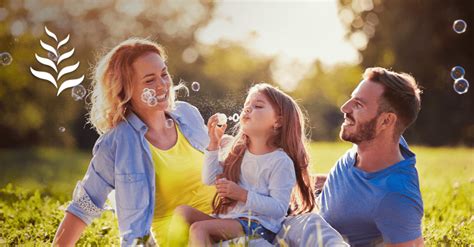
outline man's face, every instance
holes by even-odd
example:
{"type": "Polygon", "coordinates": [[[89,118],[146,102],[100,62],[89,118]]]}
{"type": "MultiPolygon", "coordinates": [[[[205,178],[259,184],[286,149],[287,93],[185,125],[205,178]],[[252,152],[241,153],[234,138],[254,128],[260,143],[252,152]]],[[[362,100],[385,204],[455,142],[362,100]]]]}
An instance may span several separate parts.
{"type": "Polygon", "coordinates": [[[383,86],[369,80],[363,80],[353,92],[350,99],[342,105],[340,109],[344,114],[344,121],[341,127],[340,138],[343,140],[358,144],[365,141],[370,141],[376,137],[377,129],[377,120],[379,115],[378,111],[379,105],[379,100],[384,90],[383,86]]]}

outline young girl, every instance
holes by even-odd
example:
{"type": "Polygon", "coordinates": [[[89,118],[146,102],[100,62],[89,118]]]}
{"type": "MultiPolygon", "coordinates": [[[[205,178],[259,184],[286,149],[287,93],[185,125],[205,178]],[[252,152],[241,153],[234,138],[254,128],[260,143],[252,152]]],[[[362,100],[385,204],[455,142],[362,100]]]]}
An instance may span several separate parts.
{"type": "Polygon", "coordinates": [[[218,150],[226,125],[219,126],[217,114],[211,117],[208,122],[208,130],[210,142],[206,152],[202,177],[205,184],[211,185],[215,184],[217,191],[213,201],[213,212],[211,216],[189,206],[180,206],[175,211],[175,216],[181,217],[191,226],[189,232],[189,246],[209,246],[217,242],[243,236],[260,236],[272,244],[276,234],[280,230],[283,220],[287,213],[298,214],[311,211],[314,207],[314,197],[310,184],[308,168],[308,156],[304,146],[305,138],[304,118],[301,110],[292,98],[278,89],[268,84],[262,83],[254,86],[250,89],[240,118],[240,125],[230,152],[222,164],[218,160],[218,150]]]}

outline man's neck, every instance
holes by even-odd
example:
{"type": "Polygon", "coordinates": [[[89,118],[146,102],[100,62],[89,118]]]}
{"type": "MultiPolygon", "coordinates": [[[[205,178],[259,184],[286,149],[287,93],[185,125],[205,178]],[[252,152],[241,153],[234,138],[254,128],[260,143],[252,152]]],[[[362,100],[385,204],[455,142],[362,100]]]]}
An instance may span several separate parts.
{"type": "Polygon", "coordinates": [[[388,142],[386,138],[375,138],[373,140],[361,143],[357,145],[357,157],[356,166],[360,169],[367,172],[374,172],[382,170],[395,164],[403,160],[404,158],[401,153],[398,141],[392,140],[392,137],[388,142]]]}

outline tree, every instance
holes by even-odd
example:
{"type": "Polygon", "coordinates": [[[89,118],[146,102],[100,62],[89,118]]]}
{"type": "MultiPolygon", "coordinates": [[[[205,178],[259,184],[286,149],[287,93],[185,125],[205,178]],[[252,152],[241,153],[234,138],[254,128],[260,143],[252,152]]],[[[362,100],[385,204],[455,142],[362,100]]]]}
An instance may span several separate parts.
{"type": "Polygon", "coordinates": [[[339,0],[339,15],[348,28],[347,37],[359,44],[363,67],[380,66],[412,74],[424,89],[422,97],[422,109],[415,125],[410,128],[407,133],[411,141],[432,145],[461,144],[473,145],[474,141],[474,118],[472,112],[473,101],[472,90],[463,95],[456,94],[453,90],[453,81],[450,77],[450,69],[458,64],[466,69],[466,78],[474,83],[474,50],[472,45],[474,41],[472,26],[474,26],[474,2],[469,0],[446,1],[440,0],[404,0],[400,1],[364,0],[339,0]],[[455,33],[452,28],[453,22],[457,19],[464,19],[468,24],[467,32],[461,34],[455,33]]]}
{"type": "MultiPolygon", "coordinates": [[[[183,51],[195,44],[194,32],[211,20],[214,4],[206,1],[193,1],[186,4],[178,4],[174,1],[121,1],[117,0],[107,1],[91,1],[87,3],[67,0],[60,2],[51,0],[43,1],[30,1],[0,0],[0,52],[9,52],[14,60],[9,66],[0,66],[0,110],[2,117],[0,124],[0,147],[9,147],[43,145],[72,146],[90,147],[98,136],[85,125],[85,101],[74,102],[70,95],[70,88],[56,97],[56,91],[48,83],[34,78],[29,71],[30,66],[38,66],[34,57],[35,52],[44,57],[48,55],[40,46],[39,40],[52,41],[44,32],[44,25],[58,35],[61,41],[68,34],[72,35],[70,41],[64,49],[66,51],[75,48],[74,58],[81,63],[77,71],[67,76],[74,78],[81,74],[89,75],[89,66],[94,64],[97,57],[126,38],[133,36],[152,38],[165,46],[170,58],[171,71],[178,71],[184,63],[181,59],[183,51]],[[61,127],[66,127],[66,132],[57,131],[61,127]]],[[[90,78],[81,83],[87,87],[90,83],[90,78]]]]}
{"type": "Polygon", "coordinates": [[[323,65],[320,61],[316,61],[312,66],[309,72],[298,85],[295,91],[291,93],[299,102],[306,112],[309,119],[309,124],[311,132],[311,138],[316,141],[327,140],[331,141],[338,139],[341,124],[343,121],[343,115],[340,111],[340,107],[350,96],[352,91],[360,81],[362,71],[358,65],[344,64],[338,64],[328,67],[323,65]]]}

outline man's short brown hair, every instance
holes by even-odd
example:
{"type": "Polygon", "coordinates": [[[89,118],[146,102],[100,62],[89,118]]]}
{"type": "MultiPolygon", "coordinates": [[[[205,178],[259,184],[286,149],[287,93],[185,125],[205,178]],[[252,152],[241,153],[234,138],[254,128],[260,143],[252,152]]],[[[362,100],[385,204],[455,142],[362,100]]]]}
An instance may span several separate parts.
{"type": "Polygon", "coordinates": [[[420,97],[421,91],[417,84],[417,83],[413,76],[405,73],[398,73],[379,67],[375,67],[371,68],[367,68],[364,73],[363,78],[383,85],[384,91],[381,97],[380,104],[378,109],[379,113],[384,112],[392,112],[396,114],[398,119],[396,125],[396,134],[402,134],[416,119],[421,108],[421,102],[420,97]]]}

